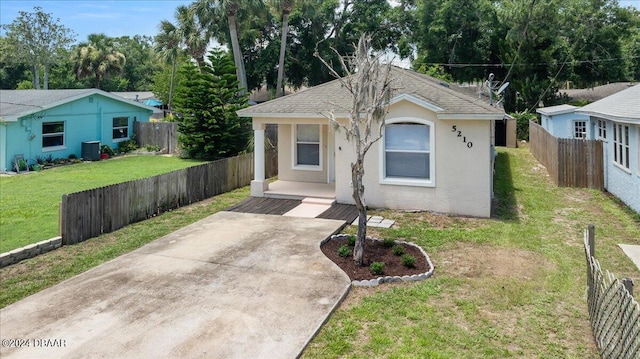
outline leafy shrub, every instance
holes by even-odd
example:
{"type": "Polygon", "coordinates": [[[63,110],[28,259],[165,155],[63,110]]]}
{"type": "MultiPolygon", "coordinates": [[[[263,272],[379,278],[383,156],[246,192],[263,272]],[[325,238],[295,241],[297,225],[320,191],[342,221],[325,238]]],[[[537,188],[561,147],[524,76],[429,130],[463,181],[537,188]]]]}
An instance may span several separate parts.
{"type": "Polygon", "coordinates": [[[149,152],[155,152],[160,151],[160,147],[157,145],[152,145],[148,144],[150,145],[145,145],[145,150],[149,152]]]}
{"type": "Polygon", "coordinates": [[[347,241],[348,245],[353,246],[355,245],[356,241],[356,237],[355,235],[351,235],[347,237],[347,241]]]}
{"type": "Polygon", "coordinates": [[[415,264],[416,260],[417,259],[413,256],[409,254],[403,254],[401,258],[403,263],[406,267],[413,268],[415,264]]]}
{"type": "Polygon", "coordinates": [[[374,275],[380,275],[384,273],[384,268],[385,264],[382,262],[374,262],[370,265],[370,269],[374,275]]]}
{"type": "Polygon", "coordinates": [[[347,257],[351,255],[352,253],[351,248],[350,250],[349,246],[343,244],[343,245],[339,247],[338,252],[339,256],[343,257],[347,257]]]}
{"type": "Polygon", "coordinates": [[[100,148],[100,153],[103,154],[108,154],[109,156],[113,156],[115,153],[112,148],[108,145],[102,145],[100,148]]]}
{"type": "Polygon", "coordinates": [[[122,141],[118,143],[118,152],[121,153],[128,153],[138,148],[136,141],[134,139],[130,139],[128,140],[122,141]]]}
{"type": "Polygon", "coordinates": [[[389,248],[393,246],[395,243],[396,242],[392,239],[385,239],[387,238],[383,239],[383,244],[384,246],[389,248]]]}
{"type": "Polygon", "coordinates": [[[395,255],[399,256],[404,254],[405,252],[404,246],[400,245],[401,244],[397,244],[392,247],[392,251],[395,255]]]}

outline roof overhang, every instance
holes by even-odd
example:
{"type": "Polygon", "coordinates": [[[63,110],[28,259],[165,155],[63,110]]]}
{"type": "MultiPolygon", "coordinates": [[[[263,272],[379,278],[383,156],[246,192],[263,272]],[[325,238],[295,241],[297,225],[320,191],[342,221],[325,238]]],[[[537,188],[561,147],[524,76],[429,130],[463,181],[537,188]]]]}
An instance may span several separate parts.
{"type": "Polygon", "coordinates": [[[554,109],[553,107],[545,108],[540,108],[536,109],[536,112],[546,116],[551,116],[565,114],[566,114],[574,112],[579,108],[571,105],[571,108],[564,106],[561,107],[563,108],[554,109]]]}
{"type": "Polygon", "coordinates": [[[420,98],[414,96],[406,93],[403,93],[393,98],[389,101],[389,105],[392,105],[401,101],[407,101],[424,108],[437,113],[445,110],[438,106],[420,98]]]}
{"type": "Polygon", "coordinates": [[[576,113],[592,117],[596,117],[617,122],[623,123],[636,124],[640,124],[640,116],[633,118],[602,113],[598,112],[588,111],[576,111],[576,113]]]}
{"type": "Polygon", "coordinates": [[[112,94],[108,92],[97,89],[90,89],[85,92],[60,100],[45,104],[41,106],[29,106],[32,107],[36,107],[18,113],[2,117],[0,117],[0,122],[16,122],[21,118],[42,112],[55,107],[93,95],[101,95],[111,99],[133,105],[152,112],[153,113],[161,113],[161,111],[155,107],[151,107],[135,101],[126,99],[126,98],[112,94]]]}

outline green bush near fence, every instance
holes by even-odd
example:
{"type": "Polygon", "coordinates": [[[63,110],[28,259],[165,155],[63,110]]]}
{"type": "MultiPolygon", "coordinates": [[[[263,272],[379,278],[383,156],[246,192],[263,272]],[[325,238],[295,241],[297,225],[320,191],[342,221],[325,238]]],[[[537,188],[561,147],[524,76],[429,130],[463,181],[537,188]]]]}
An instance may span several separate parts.
{"type": "Polygon", "coordinates": [[[50,169],[43,171],[7,177],[0,177],[0,239],[0,252],[4,252],[59,235],[58,234],[59,205],[62,195],[136,179],[148,177],[200,164],[204,162],[161,156],[126,156],[103,161],[82,163],[50,169]]]}

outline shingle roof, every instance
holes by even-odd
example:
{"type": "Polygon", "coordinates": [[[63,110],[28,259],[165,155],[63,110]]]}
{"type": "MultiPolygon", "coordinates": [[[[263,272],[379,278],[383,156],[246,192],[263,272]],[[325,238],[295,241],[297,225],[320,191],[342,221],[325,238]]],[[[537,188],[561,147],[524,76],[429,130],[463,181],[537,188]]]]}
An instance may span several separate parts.
{"type": "MultiPolygon", "coordinates": [[[[395,67],[391,69],[393,78],[399,82],[395,85],[400,88],[392,97],[407,95],[436,107],[438,115],[475,115],[502,118],[504,111],[500,108],[494,107],[476,96],[471,96],[466,92],[434,78],[408,70],[395,67]]],[[[245,117],[322,117],[332,111],[338,116],[347,114],[351,106],[351,98],[338,79],[327,83],[310,88],[306,90],[237,111],[239,115],[245,117]]]]}
{"type": "Polygon", "coordinates": [[[608,119],[612,120],[616,120],[636,122],[640,121],[640,84],[619,92],[607,97],[585,106],[575,112],[608,119]]]}
{"type": "Polygon", "coordinates": [[[145,106],[144,104],[128,100],[122,97],[114,95],[104,91],[96,89],[63,89],[61,90],[0,90],[0,121],[7,122],[15,121],[21,117],[36,113],[69,102],[85,97],[98,94],[143,108],[149,110],[156,111],[151,107],[145,106]]]}
{"type": "Polygon", "coordinates": [[[558,115],[573,112],[579,107],[565,104],[564,105],[560,105],[541,108],[537,109],[536,112],[548,116],[558,115]]]}
{"type": "Polygon", "coordinates": [[[609,96],[633,86],[633,83],[627,82],[619,82],[615,83],[612,83],[585,89],[571,89],[559,90],[558,92],[562,94],[563,93],[575,100],[584,100],[592,102],[602,99],[609,96]]]}

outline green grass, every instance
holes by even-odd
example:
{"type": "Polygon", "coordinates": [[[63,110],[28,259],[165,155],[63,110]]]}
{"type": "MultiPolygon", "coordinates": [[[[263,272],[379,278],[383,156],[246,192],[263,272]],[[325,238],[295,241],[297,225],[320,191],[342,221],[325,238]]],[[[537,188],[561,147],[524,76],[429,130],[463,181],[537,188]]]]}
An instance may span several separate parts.
{"type": "Polygon", "coordinates": [[[94,162],[86,162],[67,166],[57,167],[43,171],[7,177],[0,177],[0,252],[4,252],[56,236],[58,232],[59,204],[62,195],[141,178],[148,177],[199,164],[202,162],[163,156],[125,156],[104,161],[94,162]]]}
{"type": "Polygon", "coordinates": [[[590,330],[585,298],[586,266],[582,244],[583,230],[591,223],[596,224],[596,255],[604,267],[619,277],[630,277],[640,282],[640,272],[618,247],[617,243],[640,244],[640,217],[609,195],[588,189],[558,188],[550,182],[544,168],[538,164],[526,148],[499,150],[495,183],[496,213],[493,219],[474,219],[419,213],[406,213],[375,210],[373,214],[397,220],[396,228],[368,230],[369,234],[377,237],[413,241],[427,250],[436,266],[435,275],[428,280],[414,284],[384,285],[372,289],[354,288],[345,301],[329,320],[304,353],[305,358],[599,358],[590,330]]]}
{"type": "Polygon", "coordinates": [[[63,281],[107,261],[140,247],[145,244],[235,204],[245,199],[249,193],[248,186],[231,192],[220,195],[193,205],[166,212],[156,217],[130,225],[117,231],[107,234],[70,246],[64,246],[56,250],[16,264],[0,269],[0,308],[4,307],[39,291],[63,281]]]}

